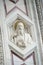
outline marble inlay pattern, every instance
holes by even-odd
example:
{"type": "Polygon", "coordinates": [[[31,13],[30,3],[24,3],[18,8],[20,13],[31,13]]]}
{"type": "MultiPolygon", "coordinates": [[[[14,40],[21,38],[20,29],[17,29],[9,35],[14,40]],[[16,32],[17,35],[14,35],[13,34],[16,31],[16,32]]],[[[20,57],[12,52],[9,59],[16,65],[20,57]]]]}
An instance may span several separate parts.
{"type": "Polygon", "coordinates": [[[14,65],[15,64],[16,65],[18,61],[19,62],[19,65],[21,64],[21,65],[27,65],[30,64],[31,65],[32,64],[32,65],[36,65],[36,60],[35,60],[35,52],[34,51],[29,55],[26,58],[23,58],[21,57],[12,51],[11,51],[11,56],[12,56],[12,65],[14,65]],[[14,60],[14,58],[18,60],[14,60]],[[29,60],[31,58],[31,60],[29,60]],[[19,61],[21,61],[19,62],[19,61]],[[31,60],[32,60],[32,61],[31,60]],[[30,62],[31,61],[31,62],[30,62]],[[21,63],[20,62],[21,62],[21,63]],[[16,63],[16,64],[15,63],[16,63]]]}
{"type": "Polygon", "coordinates": [[[14,10],[17,9],[24,13],[24,14],[28,15],[27,5],[26,0],[22,0],[22,1],[20,0],[16,0],[14,4],[14,0],[3,0],[5,12],[5,16],[6,16],[14,10]],[[22,5],[19,6],[20,2],[22,5]],[[10,6],[11,6],[11,7],[10,8],[10,6]]]}

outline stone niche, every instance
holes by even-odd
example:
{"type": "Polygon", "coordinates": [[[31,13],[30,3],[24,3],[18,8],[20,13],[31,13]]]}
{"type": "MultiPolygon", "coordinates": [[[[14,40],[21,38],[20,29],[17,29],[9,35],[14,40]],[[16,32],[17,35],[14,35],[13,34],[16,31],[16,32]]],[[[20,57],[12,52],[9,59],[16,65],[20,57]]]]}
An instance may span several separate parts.
{"type": "Polygon", "coordinates": [[[33,33],[34,29],[33,24],[31,20],[27,18],[27,20],[23,18],[20,16],[18,16],[14,21],[10,22],[7,26],[8,33],[9,45],[10,50],[12,59],[13,61],[12,60],[12,65],[18,65],[16,64],[21,65],[36,65],[36,61],[35,56],[36,51],[34,50],[36,47],[37,46],[33,43],[35,43],[34,40],[35,37],[33,36],[34,34],[33,33]],[[33,50],[33,48],[34,48],[34,49],[33,50]]]}
{"type": "Polygon", "coordinates": [[[30,45],[34,43],[33,41],[34,41],[32,34],[32,26],[33,24],[29,22],[28,24],[28,21],[22,19],[18,17],[9,27],[8,25],[8,37],[10,42],[11,42],[16,46],[21,49],[25,49],[26,48],[30,45]]]}

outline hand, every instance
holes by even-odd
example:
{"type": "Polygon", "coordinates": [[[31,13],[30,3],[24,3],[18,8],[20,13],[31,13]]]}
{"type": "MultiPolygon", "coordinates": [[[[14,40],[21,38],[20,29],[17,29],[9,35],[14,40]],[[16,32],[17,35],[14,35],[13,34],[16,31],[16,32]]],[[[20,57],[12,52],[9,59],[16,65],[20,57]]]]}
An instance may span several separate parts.
{"type": "Polygon", "coordinates": [[[26,46],[23,40],[21,41],[19,41],[17,42],[17,46],[23,47],[27,47],[26,46]]]}

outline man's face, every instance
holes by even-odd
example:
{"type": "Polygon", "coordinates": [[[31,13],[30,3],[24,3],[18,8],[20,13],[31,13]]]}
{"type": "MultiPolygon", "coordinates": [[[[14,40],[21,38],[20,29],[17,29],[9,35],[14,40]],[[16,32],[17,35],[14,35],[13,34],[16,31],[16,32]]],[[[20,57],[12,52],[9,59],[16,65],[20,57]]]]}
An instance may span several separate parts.
{"type": "Polygon", "coordinates": [[[18,23],[17,30],[18,28],[18,34],[23,34],[24,30],[24,26],[23,23],[19,22],[21,23],[18,23]]]}

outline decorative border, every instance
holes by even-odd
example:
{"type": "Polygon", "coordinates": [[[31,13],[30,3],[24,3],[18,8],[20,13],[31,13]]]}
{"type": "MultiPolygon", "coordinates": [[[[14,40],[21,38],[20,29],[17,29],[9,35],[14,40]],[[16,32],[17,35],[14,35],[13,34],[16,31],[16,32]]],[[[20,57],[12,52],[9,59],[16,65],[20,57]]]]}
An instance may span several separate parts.
{"type": "Polygon", "coordinates": [[[16,6],[12,8],[8,13],[7,11],[6,4],[5,0],[3,0],[5,12],[5,17],[12,11],[17,8],[19,10],[28,16],[28,14],[27,5],[26,0],[24,0],[25,10],[26,8],[26,13],[16,6]]]}
{"type": "Polygon", "coordinates": [[[24,59],[17,54],[11,50],[11,54],[12,60],[12,65],[14,65],[13,58],[13,54],[19,58],[24,61],[30,57],[31,56],[33,56],[34,65],[36,65],[35,54],[34,50],[30,55],[29,55],[25,58],[24,59]]]}

